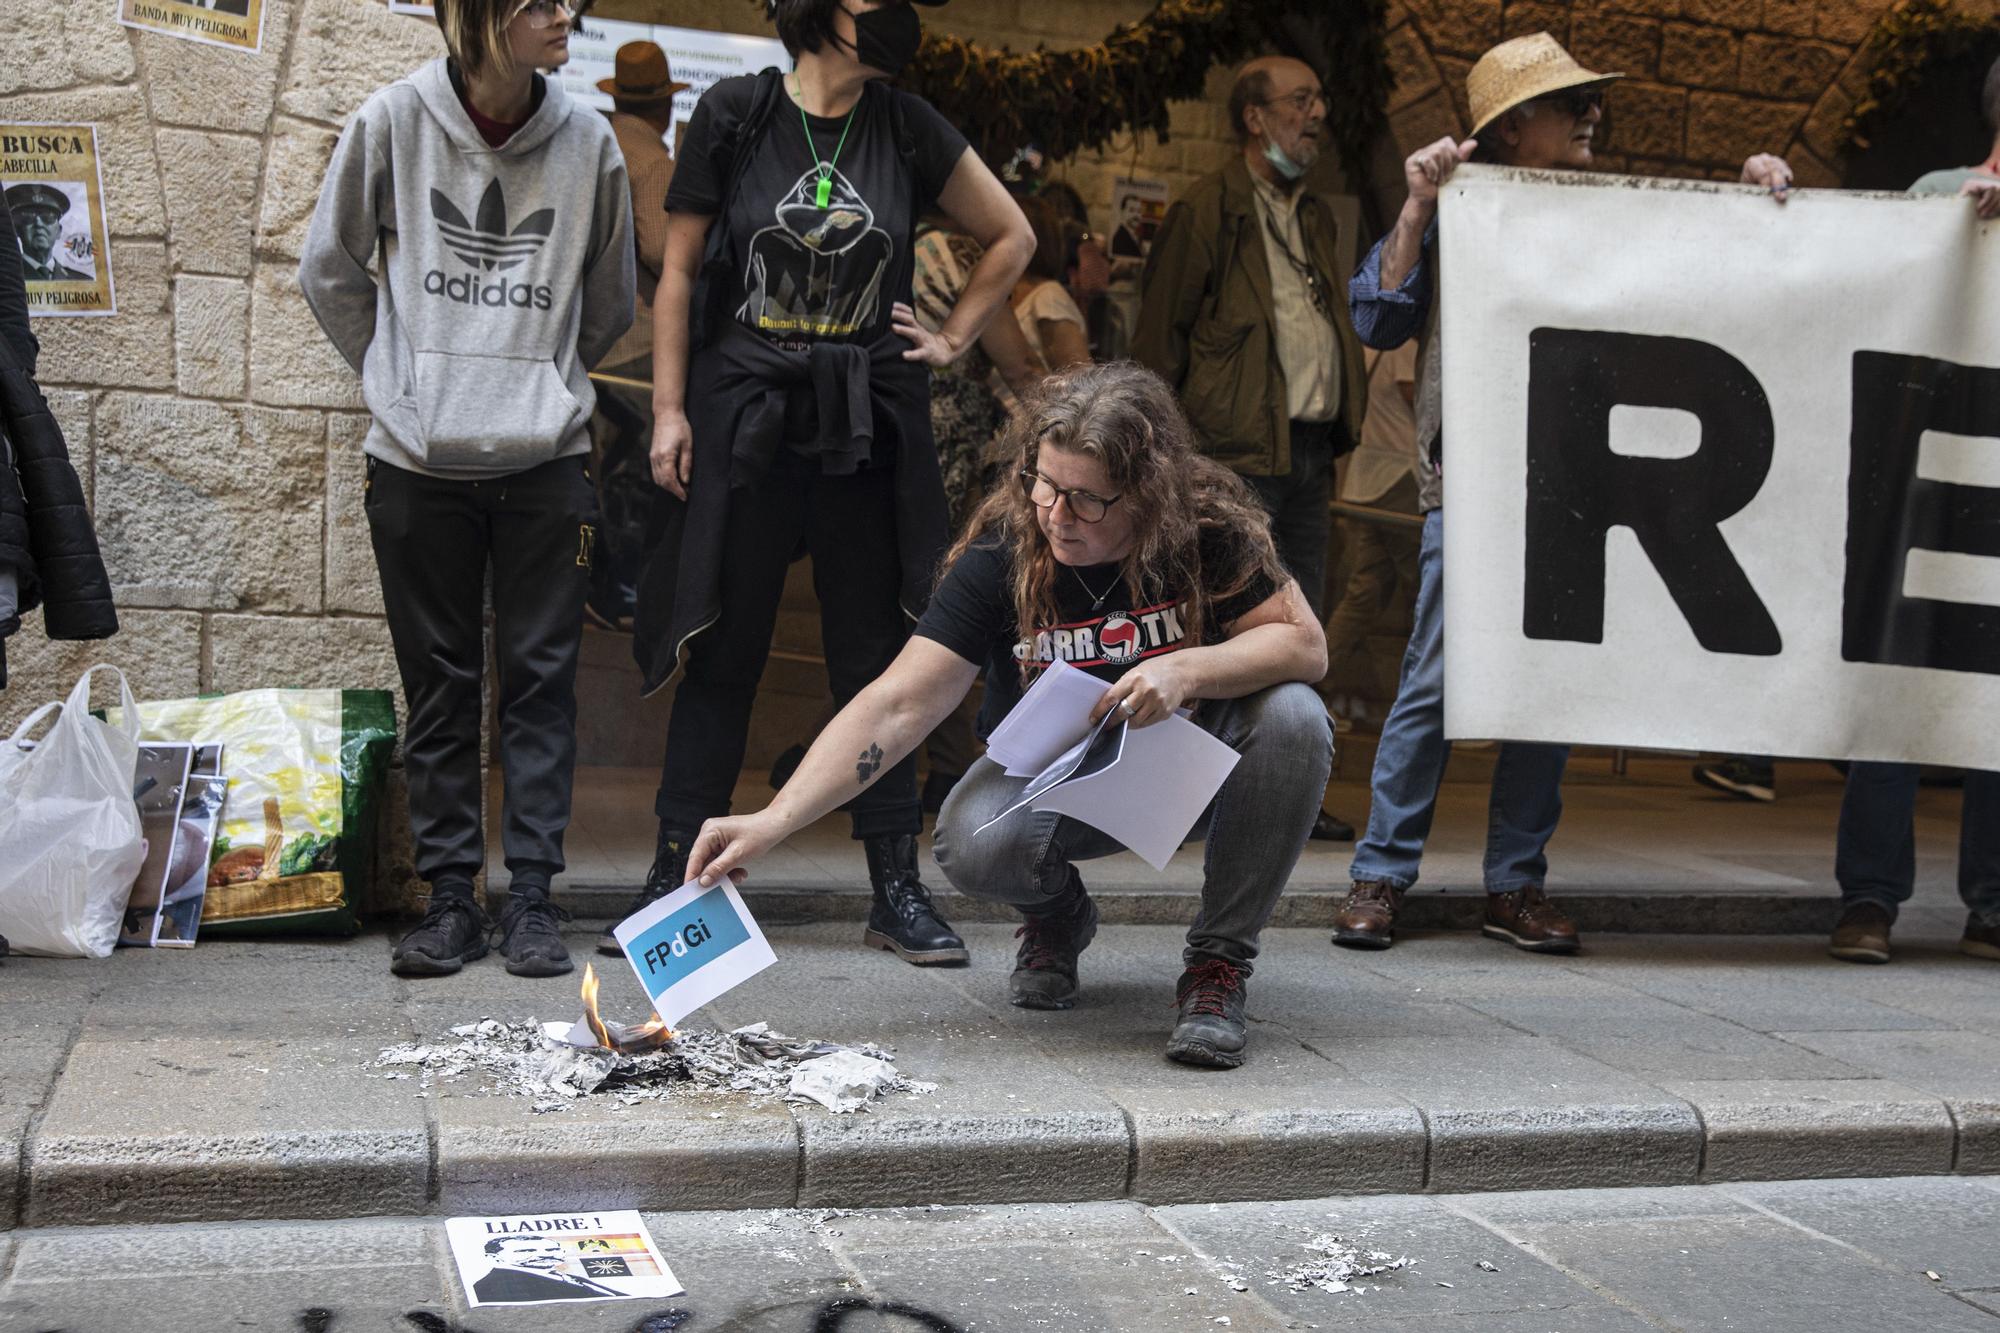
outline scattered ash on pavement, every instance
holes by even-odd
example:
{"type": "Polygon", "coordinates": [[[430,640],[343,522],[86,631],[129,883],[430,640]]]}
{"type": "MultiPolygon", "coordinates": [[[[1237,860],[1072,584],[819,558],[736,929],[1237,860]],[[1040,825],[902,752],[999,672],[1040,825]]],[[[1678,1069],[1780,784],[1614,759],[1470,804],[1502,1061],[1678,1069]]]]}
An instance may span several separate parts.
{"type": "Polygon", "coordinates": [[[435,1083],[478,1077],[499,1094],[529,1099],[533,1113],[563,1112],[585,1096],[604,1097],[620,1109],[639,1103],[705,1094],[734,1094],[756,1100],[816,1101],[834,1114],[857,1110],[888,1094],[926,1095],[938,1085],[910,1080],[895,1070],[893,1051],[868,1043],[850,1047],[820,1040],[791,1038],[761,1023],[731,1031],[683,1030],[653,1049],[631,1052],[571,1045],[551,1037],[540,1023],[485,1020],[455,1027],[439,1041],[402,1043],[382,1050],[373,1064],[387,1079],[420,1079],[424,1097],[435,1083]]]}
{"type": "Polygon", "coordinates": [[[1411,1267],[1415,1261],[1407,1257],[1396,1257],[1379,1250],[1363,1251],[1347,1240],[1331,1232],[1319,1232],[1302,1241],[1303,1247],[1315,1257],[1282,1270],[1268,1270],[1266,1276],[1295,1292],[1317,1289],[1328,1293],[1363,1292],[1368,1289],[1360,1284],[1360,1280],[1411,1267]]]}

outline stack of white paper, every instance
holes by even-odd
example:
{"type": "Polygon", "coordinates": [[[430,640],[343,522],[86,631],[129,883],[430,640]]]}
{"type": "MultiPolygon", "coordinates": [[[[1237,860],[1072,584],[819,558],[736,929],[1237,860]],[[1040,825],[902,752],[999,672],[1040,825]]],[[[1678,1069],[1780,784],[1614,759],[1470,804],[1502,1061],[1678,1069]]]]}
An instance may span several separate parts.
{"type": "Polygon", "coordinates": [[[1024,807],[1057,812],[1087,823],[1114,838],[1157,869],[1163,869],[1241,757],[1236,752],[1179,713],[1144,729],[1121,723],[1115,711],[1093,726],[1088,716],[1106,690],[1104,682],[1058,661],[1045,671],[989,738],[988,756],[1003,765],[1010,776],[1034,776],[1012,804],[976,832],[982,832],[1024,807]]]}

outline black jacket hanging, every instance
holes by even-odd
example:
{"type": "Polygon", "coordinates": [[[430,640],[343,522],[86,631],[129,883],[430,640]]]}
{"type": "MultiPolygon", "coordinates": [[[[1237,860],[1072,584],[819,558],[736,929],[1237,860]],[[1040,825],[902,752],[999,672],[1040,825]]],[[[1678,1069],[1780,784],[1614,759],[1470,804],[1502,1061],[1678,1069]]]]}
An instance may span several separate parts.
{"type": "MultiPolygon", "coordinates": [[[[0,564],[13,566],[19,580],[19,611],[43,607],[45,631],[50,639],[77,640],[107,638],[119,629],[111,591],[80,482],[70,462],[64,438],[42,394],[6,339],[0,339],[0,433],[4,433],[9,465],[0,468],[0,564]]],[[[4,638],[20,627],[17,617],[0,623],[0,688],[5,686],[4,638]]]]}

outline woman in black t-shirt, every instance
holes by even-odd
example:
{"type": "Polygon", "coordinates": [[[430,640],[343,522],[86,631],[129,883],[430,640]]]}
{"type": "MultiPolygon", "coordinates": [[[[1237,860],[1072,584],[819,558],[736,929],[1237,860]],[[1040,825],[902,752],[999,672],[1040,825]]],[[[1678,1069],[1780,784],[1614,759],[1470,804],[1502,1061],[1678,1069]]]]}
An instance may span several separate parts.
{"type": "MultiPolygon", "coordinates": [[[[1177,995],[1181,1012],[1166,1054],[1185,1063],[1232,1068],[1244,1059],[1243,990],[1262,930],[1296,862],[1322,798],[1332,758],[1332,730],[1312,684],[1325,672],[1324,638],[1299,589],[1279,565],[1264,512],[1238,477],[1196,454],[1191,430],[1164,381],[1129,362],[1080,369],[1046,381],[1006,437],[1015,484],[996,489],[974,517],[912,639],[889,669],[828,725],[777,798],[760,814],[711,820],[696,838],[687,869],[707,884],[732,873],[848,799],[915,746],[987,670],[987,723],[996,723],[1036,673],[1058,659],[1107,681],[1095,716],[1117,710],[1136,728],[1161,721],[1184,705],[1195,705],[1194,720],[1242,755],[1204,818],[1207,846],[1201,911],[1190,931],[1177,995]]],[[[936,829],[936,858],[961,893],[1012,903],[1026,918],[1010,998],[1024,1008],[1069,1009],[1077,995],[1077,957],[1095,933],[1098,915],[1072,863],[1122,850],[1108,835],[1054,812],[1008,811],[1028,781],[981,757],[947,800],[936,829]]]]}
{"type": "MultiPolygon", "coordinates": [[[[830,686],[842,706],[892,663],[924,603],[947,536],[945,501],[929,421],[929,375],[969,349],[1004,302],[1034,245],[1024,217],[963,137],[923,100],[884,84],[915,54],[922,30],[909,0],[766,0],[797,71],[722,80],[705,93],[691,120],[667,197],[668,238],[655,315],[653,479],[671,494],[664,533],[639,587],[635,644],[648,694],[680,674],[655,809],[661,823],[654,866],[631,911],[680,886],[693,831],[729,809],[789,562],[802,551],[812,554],[830,686]],[[933,332],[910,308],[916,220],[934,207],[984,248],[954,309],[933,332]]],[[[850,806],[854,836],[864,842],[875,897],[864,941],[919,964],[967,961],[964,943],[934,911],[917,871],[915,837],[922,825],[912,760],[902,757],[850,806]]]]}

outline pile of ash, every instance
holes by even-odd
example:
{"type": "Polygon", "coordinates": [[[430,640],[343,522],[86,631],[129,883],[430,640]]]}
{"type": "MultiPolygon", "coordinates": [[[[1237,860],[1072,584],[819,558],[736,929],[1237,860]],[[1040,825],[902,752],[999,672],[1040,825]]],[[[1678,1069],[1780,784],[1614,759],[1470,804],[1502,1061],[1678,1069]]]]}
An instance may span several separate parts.
{"type": "Polygon", "coordinates": [[[392,1079],[420,1078],[426,1096],[432,1084],[479,1076],[497,1093],[529,1099],[535,1113],[560,1112],[587,1096],[611,1097],[619,1107],[699,1093],[720,1093],[821,1104],[834,1114],[852,1112],[889,1093],[928,1094],[938,1085],[908,1080],[895,1069],[893,1052],[868,1042],[854,1048],[824,1041],[786,1037],[762,1022],[728,1032],[688,1029],[645,1049],[621,1051],[565,1041],[563,1025],[484,1019],[452,1028],[443,1040],[399,1044],[382,1050],[372,1066],[392,1079]]]}

